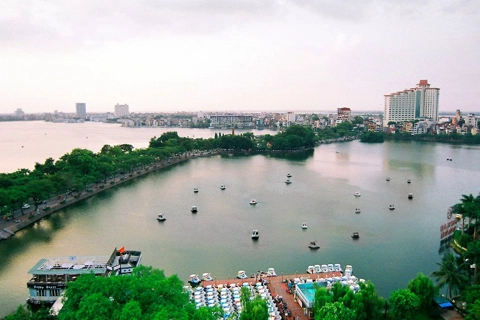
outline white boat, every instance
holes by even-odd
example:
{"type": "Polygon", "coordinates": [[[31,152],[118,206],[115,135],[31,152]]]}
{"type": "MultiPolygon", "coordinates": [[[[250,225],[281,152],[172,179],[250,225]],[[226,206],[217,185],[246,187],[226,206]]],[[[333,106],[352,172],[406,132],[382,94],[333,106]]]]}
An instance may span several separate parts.
{"type": "Polygon", "coordinates": [[[358,192],[355,192],[354,195],[355,197],[359,197],[362,195],[358,192]]]}
{"type": "Polygon", "coordinates": [[[314,266],[308,266],[306,272],[309,274],[313,274],[315,273],[315,269],[314,266]]]}
{"type": "Polygon", "coordinates": [[[287,175],[288,178],[292,177],[292,176],[289,172],[287,175]]]}
{"type": "Polygon", "coordinates": [[[166,219],[164,215],[162,214],[158,214],[157,220],[160,221],[165,221],[166,219]]]}
{"type": "Polygon", "coordinates": [[[308,228],[306,223],[304,222],[303,221],[301,228],[303,229],[307,229],[308,228]]]}
{"type": "Polygon", "coordinates": [[[198,193],[199,189],[198,191],[198,188],[194,188],[194,193],[198,193]]]}
{"type": "Polygon", "coordinates": [[[226,188],[226,186],[225,185],[221,185],[220,188],[221,190],[225,190],[226,188]]]}
{"type": "Polygon", "coordinates": [[[316,244],[316,241],[311,241],[308,247],[313,250],[316,250],[320,248],[320,246],[316,244]]]}
{"type": "Polygon", "coordinates": [[[389,206],[389,210],[394,210],[395,208],[396,207],[392,204],[390,205],[389,206]]]}
{"type": "Polygon", "coordinates": [[[390,181],[390,177],[388,177],[387,176],[386,181],[390,181]]]}
{"type": "Polygon", "coordinates": [[[335,271],[339,272],[343,272],[343,271],[340,264],[334,264],[335,271]]]}
{"type": "Polygon", "coordinates": [[[198,210],[196,206],[192,206],[191,211],[193,213],[197,213],[198,210]]]}
{"type": "Polygon", "coordinates": [[[334,265],[333,264],[329,264],[327,265],[329,272],[334,272],[335,270],[334,265]]]}
{"type": "Polygon", "coordinates": [[[285,182],[287,185],[292,183],[288,178],[285,182]]]}
{"type": "Polygon", "coordinates": [[[360,208],[356,208],[355,211],[355,213],[360,214],[358,213],[362,213],[361,212],[360,208]]]}
{"type": "Polygon", "coordinates": [[[351,265],[346,265],[345,268],[344,275],[348,277],[353,275],[353,269],[351,265]]]}
{"type": "Polygon", "coordinates": [[[192,275],[191,274],[188,282],[192,285],[194,286],[200,284],[202,280],[197,276],[199,275],[193,274],[192,275]]]}
{"type": "Polygon", "coordinates": [[[239,279],[247,279],[248,277],[248,276],[245,271],[241,270],[239,272],[238,270],[237,277],[239,279]]]}
{"type": "Polygon", "coordinates": [[[315,273],[322,273],[322,271],[321,266],[317,264],[318,265],[314,265],[315,273]]]}
{"type": "Polygon", "coordinates": [[[275,272],[274,268],[269,268],[267,272],[267,276],[270,277],[277,276],[276,272],[275,272]]]}
{"type": "Polygon", "coordinates": [[[254,199],[251,199],[250,201],[250,205],[256,205],[257,203],[258,202],[254,199]]]}
{"type": "Polygon", "coordinates": [[[322,268],[322,272],[327,273],[328,271],[328,266],[325,264],[324,264],[320,267],[322,268]]]}
{"type": "Polygon", "coordinates": [[[353,232],[352,236],[350,236],[354,239],[359,239],[360,237],[359,238],[359,233],[357,232],[353,232]]]}
{"type": "Polygon", "coordinates": [[[411,183],[411,179],[408,179],[407,182],[409,185],[411,183]]]}
{"type": "Polygon", "coordinates": [[[408,194],[408,199],[413,199],[413,194],[411,193],[408,194]]]}
{"type": "Polygon", "coordinates": [[[252,239],[257,239],[259,238],[259,234],[258,230],[253,230],[252,233],[252,239]]]}
{"type": "Polygon", "coordinates": [[[213,279],[210,274],[211,273],[203,273],[202,275],[202,279],[205,281],[212,281],[213,279]]]}

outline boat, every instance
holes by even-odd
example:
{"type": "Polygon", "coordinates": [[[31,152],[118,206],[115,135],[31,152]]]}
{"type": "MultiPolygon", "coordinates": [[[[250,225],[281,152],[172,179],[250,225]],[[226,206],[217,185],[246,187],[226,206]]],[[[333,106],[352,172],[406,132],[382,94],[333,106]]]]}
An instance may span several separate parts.
{"type": "Polygon", "coordinates": [[[289,172],[287,175],[288,178],[292,177],[292,176],[289,172]]]}
{"type": "Polygon", "coordinates": [[[327,265],[329,272],[334,272],[335,270],[334,265],[333,264],[329,264],[327,265]]]}
{"type": "Polygon", "coordinates": [[[193,286],[196,286],[200,284],[202,280],[198,277],[199,276],[195,274],[191,274],[189,279],[188,282],[189,283],[193,286]]]}
{"type": "Polygon", "coordinates": [[[198,191],[198,188],[194,188],[194,193],[198,193],[199,189],[198,191]]]}
{"type": "Polygon", "coordinates": [[[357,232],[353,232],[352,236],[350,236],[354,239],[359,239],[359,233],[357,232]]]}
{"type": "Polygon", "coordinates": [[[250,205],[256,205],[257,203],[258,202],[254,199],[251,199],[250,201],[250,205]]]}
{"type": "Polygon", "coordinates": [[[355,192],[354,195],[355,197],[359,197],[362,195],[358,192],[355,192]]]}
{"type": "Polygon", "coordinates": [[[311,249],[316,250],[320,248],[321,247],[317,245],[316,242],[317,241],[311,241],[308,247],[311,249]]]}
{"type": "Polygon", "coordinates": [[[213,279],[210,274],[211,273],[203,273],[202,276],[203,281],[212,281],[213,279]]]}
{"type": "Polygon", "coordinates": [[[248,277],[248,276],[245,271],[241,270],[239,272],[238,270],[237,277],[239,279],[247,279],[248,277]]]}
{"type": "Polygon", "coordinates": [[[287,185],[292,183],[288,178],[285,182],[287,185]]]}
{"type": "Polygon", "coordinates": [[[344,275],[348,277],[353,275],[353,269],[351,265],[346,265],[345,268],[344,275]]]}
{"type": "Polygon", "coordinates": [[[192,206],[191,211],[193,213],[197,213],[198,211],[197,207],[196,206],[192,206]]]}
{"type": "Polygon", "coordinates": [[[453,159],[449,157],[445,159],[448,161],[452,161],[453,159]]]}
{"type": "Polygon", "coordinates": [[[360,214],[358,213],[362,213],[361,212],[360,208],[356,208],[355,211],[355,213],[360,214]]]}
{"type": "Polygon", "coordinates": [[[307,225],[304,221],[304,224],[303,222],[301,228],[303,229],[307,229],[307,225]]]}
{"type": "Polygon", "coordinates": [[[274,268],[268,268],[267,275],[269,277],[277,276],[276,272],[275,272],[274,268]]]}
{"type": "Polygon", "coordinates": [[[164,215],[162,214],[158,214],[157,220],[160,221],[165,221],[166,219],[164,215]]]}
{"type": "Polygon", "coordinates": [[[226,188],[226,186],[225,185],[221,185],[220,188],[221,190],[225,190],[226,188]]]}
{"type": "Polygon", "coordinates": [[[413,199],[413,194],[411,193],[408,194],[408,199],[413,199]]]}
{"type": "Polygon", "coordinates": [[[314,266],[308,266],[306,272],[309,274],[314,274],[315,272],[314,266]]]}
{"type": "Polygon", "coordinates": [[[394,210],[395,208],[393,204],[389,205],[389,210],[394,210]]]}
{"type": "Polygon", "coordinates": [[[328,271],[328,266],[325,264],[324,264],[320,267],[322,268],[322,272],[327,273],[328,271]]]}
{"type": "Polygon", "coordinates": [[[29,295],[27,303],[33,305],[53,305],[57,299],[61,297],[69,283],[76,280],[80,275],[87,274],[93,274],[96,276],[117,276],[131,274],[134,268],[140,264],[142,255],[141,251],[127,250],[123,247],[119,249],[115,248],[110,256],[96,256],[92,255],[84,256],[56,256],[52,258],[42,258],[27,272],[32,275],[27,284],[29,295]]]}
{"type": "Polygon", "coordinates": [[[411,183],[411,179],[408,179],[407,182],[409,185],[411,183]]]}
{"type": "Polygon", "coordinates": [[[387,176],[386,181],[390,181],[390,177],[388,177],[387,176]]]}
{"type": "Polygon", "coordinates": [[[253,239],[255,240],[259,238],[259,234],[258,230],[253,230],[252,233],[252,237],[251,235],[252,239],[253,239]]]}
{"type": "Polygon", "coordinates": [[[334,264],[335,271],[339,272],[343,272],[343,271],[340,264],[334,264]]]}
{"type": "Polygon", "coordinates": [[[314,264],[315,273],[322,273],[322,270],[320,265],[316,264],[315,266],[314,264]]]}

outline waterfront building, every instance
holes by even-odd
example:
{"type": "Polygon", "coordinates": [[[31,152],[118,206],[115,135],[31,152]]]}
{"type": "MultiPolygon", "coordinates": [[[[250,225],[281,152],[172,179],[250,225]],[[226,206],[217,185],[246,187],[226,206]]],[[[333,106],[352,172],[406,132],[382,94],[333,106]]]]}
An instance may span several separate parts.
{"type": "Polygon", "coordinates": [[[384,95],[385,102],[383,126],[386,127],[390,121],[400,122],[398,121],[410,121],[418,119],[427,119],[435,121],[438,121],[439,93],[440,88],[432,88],[427,80],[420,80],[416,87],[393,93],[384,95]]]}
{"type": "Polygon", "coordinates": [[[213,114],[209,116],[210,120],[210,128],[235,128],[253,127],[253,116],[246,114],[213,114]]]}
{"type": "Polygon", "coordinates": [[[24,116],[25,115],[24,111],[20,108],[16,108],[18,109],[14,112],[15,114],[15,116],[20,118],[24,116]]]}
{"type": "Polygon", "coordinates": [[[114,108],[114,113],[117,118],[125,117],[129,116],[129,106],[126,104],[121,105],[117,103],[114,108]]]}
{"type": "Polygon", "coordinates": [[[76,103],[76,114],[78,118],[80,118],[85,119],[86,115],[86,103],[76,103]]]}
{"type": "Polygon", "coordinates": [[[470,114],[467,115],[469,116],[464,117],[465,123],[466,126],[471,127],[477,127],[477,120],[474,113],[473,115],[472,113],[470,114]]]}
{"type": "Polygon", "coordinates": [[[343,108],[337,108],[337,115],[335,123],[335,125],[346,121],[350,121],[351,119],[351,109],[346,107],[341,107],[343,108]]]}

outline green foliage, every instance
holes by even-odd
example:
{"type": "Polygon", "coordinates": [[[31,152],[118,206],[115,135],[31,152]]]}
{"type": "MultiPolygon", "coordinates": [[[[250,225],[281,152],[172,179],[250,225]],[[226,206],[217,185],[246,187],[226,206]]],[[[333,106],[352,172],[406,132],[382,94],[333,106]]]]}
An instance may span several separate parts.
{"type": "Polygon", "coordinates": [[[437,286],[440,288],[447,286],[448,290],[447,294],[450,299],[452,296],[452,292],[455,292],[464,288],[468,282],[468,278],[465,274],[462,268],[459,267],[453,253],[450,252],[445,254],[440,263],[436,263],[440,266],[439,270],[432,272],[431,276],[437,280],[437,286]]]}
{"type": "Polygon", "coordinates": [[[392,293],[389,300],[390,310],[389,314],[391,315],[392,319],[404,320],[405,319],[412,319],[417,314],[420,307],[421,302],[418,296],[409,290],[407,289],[400,289],[393,292],[392,293]]]}
{"type": "Polygon", "coordinates": [[[385,134],[382,132],[364,131],[360,136],[360,140],[361,142],[376,143],[383,143],[385,134]]]}
{"type": "Polygon", "coordinates": [[[433,283],[430,278],[421,273],[416,276],[418,277],[411,280],[408,284],[407,288],[413,293],[417,295],[420,300],[420,307],[425,310],[428,310],[431,306],[433,298],[437,293],[437,291],[433,283]]]}
{"type": "Polygon", "coordinates": [[[240,315],[240,320],[267,320],[269,316],[268,312],[268,308],[265,300],[258,295],[255,296],[253,300],[250,299],[251,295],[250,289],[242,286],[241,291],[241,296],[242,312],[240,315]]]}
{"type": "Polygon", "coordinates": [[[335,302],[331,303],[328,303],[318,310],[318,311],[315,315],[315,319],[318,320],[322,319],[323,320],[350,320],[355,319],[355,312],[352,310],[346,307],[343,303],[339,302],[335,302]]]}

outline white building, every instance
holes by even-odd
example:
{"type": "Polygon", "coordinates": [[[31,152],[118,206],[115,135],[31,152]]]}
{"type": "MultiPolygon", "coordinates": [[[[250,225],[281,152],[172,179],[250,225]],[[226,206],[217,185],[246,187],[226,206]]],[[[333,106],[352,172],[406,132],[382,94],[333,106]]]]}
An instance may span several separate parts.
{"type": "Polygon", "coordinates": [[[469,114],[468,116],[464,117],[465,123],[467,126],[472,127],[477,127],[477,117],[476,119],[475,114],[469,114]]]}
{"type": "Polygon", "coordinates": [[[431,88],[427,80],[420,80],[416,87],[385,95],[385,104],[383,125],[385,128],[390,121],[409,121],[417,119],[429,119],[434,121],[438,121],[439,92],[440,88],[431,88]]]}
{"type": "Polygon", "coordinates": [[[121,105],[117,103],[115,106],[114,113],[117,118],[125,117],[129,116],[129,106],[126,104],[121,105]]]}
{"type": "Polygon", "coordinates": [[[86,115],[86,103],[76,103],[76,114],[78,118],[82,118],[85,119],[86,115]]]}

